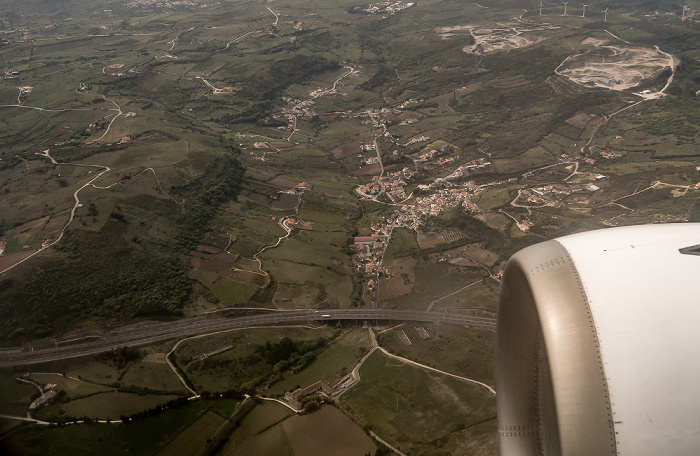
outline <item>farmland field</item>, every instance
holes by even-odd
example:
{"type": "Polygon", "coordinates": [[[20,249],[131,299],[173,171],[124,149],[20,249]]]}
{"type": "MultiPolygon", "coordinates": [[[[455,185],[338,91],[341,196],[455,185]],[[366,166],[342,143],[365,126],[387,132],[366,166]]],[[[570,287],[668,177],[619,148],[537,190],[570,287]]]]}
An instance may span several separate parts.
{"type": "Polygon", "coordinates": [[[224,423],[224,419],[212,412],[208,412],[188,427],[159,452],[158,454],[164,456],[185,456],[195,454],[203,448],[220,426],[224,423]]]}
{"type": "Polygon", "coordinates": [[[90,418],[118,420],[122,414],[128,416],[167,402],[178,397],[173,395],[162,395],[144,394],[140,395],[113,391],[96,394],[88,397],[75,399],[65,404],[61,404],[56,410],[52,407],[46,409],[49,414],[57,413],[75,417],[81,417],[86,416],[90,418]]]}
{"type": "Polygon", "coordinates": [[[251,411],[241,423],[241,426],[233,433],[230,442],[222,454],[235,456],[264,454],[295,455],[349,455],[362,454],[376,449],[371,439],[354,423],[335,407],[325,406],[314,412],[303,416],[292,416],[282,411],[283,407],[275,404],[263,403],[251,411]]]}
{"type": "Polygon", "coordinates": [[[355,424],[335,407],[326,406],[313,413],[302,416],[297,416],[285,421],[282,425],[294,455],[352,455],[375,451],[376,448],[371,439],[355,424]]]}
{"type": "Polygon", "coordinates": [[[292,412],[285,407],[273,402],[263,401],[255,406],[241,421],[240,424],[232,434],[225,453],[230,454],[236,454],[229,451],[236,449],[242,444],[252,438],[263,433],[278,423],[292,416],[292,412]]]}

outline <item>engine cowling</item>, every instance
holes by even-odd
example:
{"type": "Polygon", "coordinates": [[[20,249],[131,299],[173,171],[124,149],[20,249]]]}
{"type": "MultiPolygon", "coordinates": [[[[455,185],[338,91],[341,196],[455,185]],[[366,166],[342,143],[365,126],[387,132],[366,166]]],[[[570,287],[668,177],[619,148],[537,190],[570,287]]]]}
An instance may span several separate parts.
{"type": "Polygon", "coordinates": [[[700,449],[700,296],[695,285],[700,279],[700,223],[683,223],[612,228],[567,236],[526,248],[511,257],[504,271],[499,304],[497,330],[497,404],[501,455],[580,455],[584,456],[621,455],[697,454],[700,449]]]}

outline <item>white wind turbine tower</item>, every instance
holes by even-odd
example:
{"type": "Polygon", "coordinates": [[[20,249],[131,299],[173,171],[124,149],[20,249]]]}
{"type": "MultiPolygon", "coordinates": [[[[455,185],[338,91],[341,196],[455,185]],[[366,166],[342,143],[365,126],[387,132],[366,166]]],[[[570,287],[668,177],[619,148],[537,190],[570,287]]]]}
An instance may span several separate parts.
{"type": "Polygon", "coordinates": [[[541,0],[540,1],[540,2],[538,6],[539,6],[539,14],[541,17],[542,13],[543,1],[541,0]]]}
{"type": "Polygon", "coordinates": [[[583,4],[583,8],[582,17],[586,18],[585,17],[585,10],[587,5],[585,4],[583,4]]]}
{"type": "Polygon", "coordinates": [[[604,22],[607,22],[607,15],[609,7],[608,9],[607,7],[605,11],[604,9],[604,14],[605,14],[604,18],[604,22]]]}
{"type": "Polygon", "coordinates": [[[567,14],[567,7],[568,1],[563,3],[565,8],[564,9],[564,16],[568,15],[567,14]]]}

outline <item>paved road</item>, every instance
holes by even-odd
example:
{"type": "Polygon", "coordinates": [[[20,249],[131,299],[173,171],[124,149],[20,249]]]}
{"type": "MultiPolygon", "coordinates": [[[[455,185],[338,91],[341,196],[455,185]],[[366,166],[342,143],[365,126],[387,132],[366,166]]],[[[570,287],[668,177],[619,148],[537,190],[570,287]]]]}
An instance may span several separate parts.
{"type": "Polygon", "coordinates": [[[181,338],[200,334],[252,326],[304,321],[367,320],[436,322],[448,324],[481,326],[495,328],[495,319],[438,312],[386,309],[328,309],[324,310],[292,311],[275,311],[257,315],[232,318],[209,315],[166,322],[148,321],[126,326],[107,332],[103,336],[72,345],[32,350],[0,352],[0,367],[34,364],[91,355],[125,346],[140,346],[166,339],[181,338]]]}

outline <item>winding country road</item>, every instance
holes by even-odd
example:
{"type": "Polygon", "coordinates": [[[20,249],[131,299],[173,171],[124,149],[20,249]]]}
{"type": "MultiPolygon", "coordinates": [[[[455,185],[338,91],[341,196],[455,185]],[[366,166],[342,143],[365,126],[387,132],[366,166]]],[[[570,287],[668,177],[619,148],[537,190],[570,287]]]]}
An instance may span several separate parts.
{"type": "MultiPolygon", "coordinates": [[[[40,248],[30,255],[15,263],[0,272],[0,275],[10,270],[20,264],[26,261],[50,247],[59,242],[63,237],[67,228],[74,219],[76,211],[81,204],[78,195],[80,191],[89,186],[94,186],[93,182],[109,171],[110,171],[110,168],[102,165],[82,164],[64,163],[57,163],[57,164],[69,166],[80,166],[102,168],[100,172],[75,191],[73,195],[75,201],[70,213],[69,219],[62,229],[57,239],[44,247],[40,248]]],[[[55,160],[49,155],[49,151],[47,150],[39,155],[45,156],[55,163],[55,160]]]]}
{"type": "Polygon", "coordinates": [[[182,338],[209,332],[261,325],[269,325],[281,323],[306,321],[369,320],[437,322],[447,324],[465,325],[494,328],[496,323],[495,319],[461,315],[452,313],[388,309],[325,309],[321,310],[287,311],[272,311],[263,314],[233,318],[228,318],[216,315],[209,315],[164,322],[146,321],[114,329],[97,338],[72,345],[38,349],[27,347],[21,351],[0,351],[0,367],[26,365],[93,355],[125,346],[139,346],[167,339],[182,338]]]}

